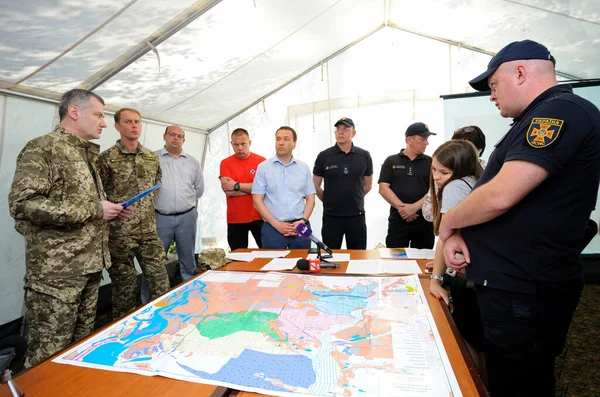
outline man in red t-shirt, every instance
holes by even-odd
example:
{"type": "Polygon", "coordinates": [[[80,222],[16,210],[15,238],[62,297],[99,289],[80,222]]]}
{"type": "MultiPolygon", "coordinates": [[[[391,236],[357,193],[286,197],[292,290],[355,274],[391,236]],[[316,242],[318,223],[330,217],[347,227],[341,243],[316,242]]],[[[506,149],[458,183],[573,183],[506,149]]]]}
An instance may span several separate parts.
{"type": "Polygon", "coordinates": [[[223,160],[220,165],[220,178],[222,189],[227,197],[227,220],[228,228],[227,233],[228,243],[232,251],[236,249],[248,247],[248,231],[252,233],[258,247],[262,248],[261,235],[261,229],[263,221],[259,213],[254,208],[251,191],[257,167],[265,158],[250,151],[251,140],[247,131],[241,128],[236,128],[231,135],[231,143],[235,153],[223,160]]]}

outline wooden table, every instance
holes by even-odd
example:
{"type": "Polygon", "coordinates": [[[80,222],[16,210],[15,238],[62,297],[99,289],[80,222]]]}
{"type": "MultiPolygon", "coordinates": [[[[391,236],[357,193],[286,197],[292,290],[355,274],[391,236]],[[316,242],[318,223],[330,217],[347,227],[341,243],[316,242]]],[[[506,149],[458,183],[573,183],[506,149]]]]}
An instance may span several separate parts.
{"type": "MultiPolygon", "coordinates": [[[[272,260],[269,258],[258,258],[250,262],[234,261],[229,263],[219,270],[234,270],[257,271],[272,260]]],[[[333,253],[349,253],[351,258],[355,260],[368,259],[378,259],[380,258],[378,250],[333,250],[333,253]]],[[[322,270],[321,273],[334,274],[347,274],[346,270],[349,262],[331,261],[342,266],[336,269],[327,268],[322,270]]],[[[306,257],[307,253],[307,249],[292,249],[290,253],[286,256],[291,258],[298,257],[306,257]]],[[[429,279],[430,274],[425,272],[425,264],[431,260],[416,260],[423,273],[418,276],[429,279]]],[[[239,249],[234,252],[250,252],[256,250],[248,249],[239,249]]],[[[289,272],[307,273],[296,268],[289,272]]],[[[272,252],[277,250],[268,250],[272,252]]],[[[373,275],[382,275],[373,273],[373,275]]]]}
{"type": "MultiPolygon", "coordinates": [[[[236,395],[240,397],[257,397],[261,394],[234,391],[226,388],[171,379],[158,376],[143,376],[129,373],[113,372],[54,363],[49,359],[39,365],[23,373],[14,380],[27,396],[76,396],[80,397],[95,396],[107,397],[120,396],[138,396],[159,395],[184,397],[189,396],[232,397],[236,395]]],[[[459,385],[464,396],[486,395],[484,387],[463,342],[458,333],[446,306],[426,292],[428,302],[459,385]]],[[[252,262],[231,262],[220,270],[258,271],[271,259],[257,259],[252,262]]],[[[350,253],[352,259],[379,259],[378,251],[345,250],[336,252],[350,253]]],[[[341,267],[337,269],[322,269],[323,274],[345,274],[347,262],[340,262],[341,267]]],[[[429,277],[426,273],[420,276],[422,287],[428,291],[429,277]]],[[[1,385],[0,390],[0,397],[9,397],[10,393],[6,385],[1,385]]],[[[307,250],[292,250],[290,257],[305,256],[307,250]]],[[[423,270],[426,260],[418,260],[420,266],[423,270]]],[[[102,331],[101,329],[90,337],[102,331]]],[[[242,252],[250,250],[238,250],[242,252]]],[[[297,268],[293,272],[299,272],[297,268]]]]}

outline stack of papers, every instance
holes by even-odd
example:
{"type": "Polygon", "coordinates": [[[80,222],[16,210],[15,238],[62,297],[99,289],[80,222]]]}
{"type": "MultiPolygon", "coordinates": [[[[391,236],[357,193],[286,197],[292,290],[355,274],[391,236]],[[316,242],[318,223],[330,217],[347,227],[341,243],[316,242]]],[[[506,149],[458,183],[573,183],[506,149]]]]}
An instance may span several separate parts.
{"type": "Polygon", "coordinates": [[[250,262],[254,260],[254,256],[252,252],[248,252],[236,253],[231,252],[226,254],[226,258],[235,261],[239,261],[250,262]]]}
{"type": "Polygon", "coordinates": [[[413,260],[385,260],[375,259],[373,260],[351,260],[347,268],[346,273],[359,274],[385,274],[383,273],[392,274],[423,274],[417,262],[413,260]]]}
{"type": "Polygon", "coordinates": [[[405,248],[405,253],[406,251],[407,258],[416,259],[434,259],[434,250],[432,249],[421,249],[409,248],[405,248]]]}
{"type": "Polygon", "coordinates": [[[278,258],[287,256],[291,252],[288,250],[283,251],[259,251],[245,252],[235,253],[231,252],[226,255],[226,258],[232,260],[237,261],[241,261],[250,262],[257,258],[278,258]]]}

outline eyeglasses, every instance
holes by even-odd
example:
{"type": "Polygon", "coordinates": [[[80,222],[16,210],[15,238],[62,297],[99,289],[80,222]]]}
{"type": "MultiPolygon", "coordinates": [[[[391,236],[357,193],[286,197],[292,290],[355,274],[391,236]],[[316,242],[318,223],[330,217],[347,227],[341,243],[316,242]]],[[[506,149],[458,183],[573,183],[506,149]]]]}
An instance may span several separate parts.
{"type": "Polygon", "coordinates": [[[342,132],[351,131],[354,129],[352,127],[344,126],[339,126],[335,128],[334,131],[338,132],[342,132]]]}
{"type": "Polygon", "coordinates": [[[184,139],[185,137],[185,135],[183,134],[178,134],[174,132],[169,131],[169,132],[165,133],[168,135],[172,137],[176,137],[180,139],[184,139]]]}

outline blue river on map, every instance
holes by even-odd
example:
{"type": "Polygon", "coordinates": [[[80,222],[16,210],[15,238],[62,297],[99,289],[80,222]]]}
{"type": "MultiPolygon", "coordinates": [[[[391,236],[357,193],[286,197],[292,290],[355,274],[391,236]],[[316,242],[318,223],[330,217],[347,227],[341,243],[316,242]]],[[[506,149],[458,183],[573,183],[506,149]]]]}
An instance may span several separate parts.
{"type": "MultiPolygon", "coordinates": [[[[82,358],[82,361],[92,363],[111,366],[115,364],[121,354],[127,350],[131,344],[147,338],[153,337],[159,334],[165,330],[169,324],[169,320],[165,317],[171,317],[175,316],[179,317],[184,321],[190,318],[190,315],[185,313],[171,313],[174,308],[185,305],[189,302],[189,296],[190,292],[202,294],[208,294],[205,291],[206,284],[200,280],[196,280],[189,286],[187,286],[175,294],[170,296],[172,303],[163,307],[152,306],[140,313],[139,316],[143,315],[153,310],[152,316],[141,318],[134,316],[132,319],[137,321],[131,331],[126,335],[121,336],[119,341],[116,341],[114,336],[110,336],[95,343],[96,347],[82,358]]],[[[134,356],[144,356],[150,352],[140,351],[132,351],[133,360],[140,360],[134,356]]],[[[202,313],[194,313],[197,316],[202,313]]]]}
{"type": "Polygon", "coordinates": [[[317,380],[310,358],[302,355],[292,355],[270,354],[246,349],[236,358],[230,359],[218,372],[211,374],[203,371],[199,371],[187,366],[179,364],[181,368],[204,379],[224,382],[275,391],[290,391],[263,379],[266,378],[276,379],[287,385],[308,388],[317,380]]]}

